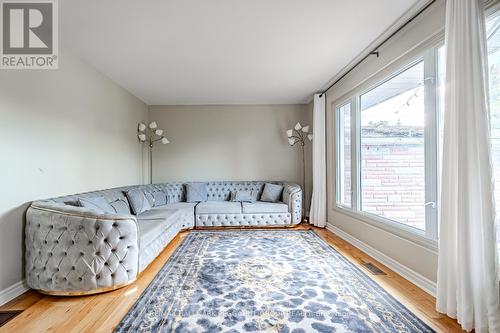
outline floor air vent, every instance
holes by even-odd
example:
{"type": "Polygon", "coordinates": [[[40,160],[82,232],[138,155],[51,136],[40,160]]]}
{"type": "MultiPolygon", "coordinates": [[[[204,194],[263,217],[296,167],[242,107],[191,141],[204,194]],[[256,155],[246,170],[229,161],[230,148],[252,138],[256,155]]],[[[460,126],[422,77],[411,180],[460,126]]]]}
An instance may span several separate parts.
{"type": "Polygon", "coordinates": [[[372,274],[377,275],[386,275],[386,273],[385,273],[376,266],[369,262],[365,263],[363,263],[363,266],[367,268],[372,274]]]}
{"type": "Polygon", "coordinates": [[[11,320],[18,315],[24,311],[21,310],[14,310],[10,311],[0,311],[0,327],[2,326],[11,320]]]}

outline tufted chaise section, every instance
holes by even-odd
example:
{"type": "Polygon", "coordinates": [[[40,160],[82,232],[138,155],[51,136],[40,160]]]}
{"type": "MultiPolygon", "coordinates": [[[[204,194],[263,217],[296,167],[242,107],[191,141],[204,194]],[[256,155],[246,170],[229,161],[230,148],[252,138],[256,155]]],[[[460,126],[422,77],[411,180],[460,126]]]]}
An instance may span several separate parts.
{"type": "Polygon", "coordinates": [[[253,190],[255,201],[259,198],[266,182],[260,181],[224,181],[207,183],[208,202],[199,204],[186,202],[185,184],[177,182],[147,185],[130,186],[71,195],[33,202],[27,210],[25,232],[25,270],[27,285],[34,289],[56,295],[78,295],[95,293],[115,289],[133,282],[141,271],[145,269],[180,231],[198,226],[202,227],[225,226],[231,227],[250,226],[268,227],[293,225],[300,222],[302,214],[301,208],[302,192],[298,185],[280,182],[271,182],[284,186],[281,203],[264,203],[246,204],[233,202],[224,204],[230,197],[232,191],[244,190],[253,190]],[[135,188],[151,192],[161,190],[166,194],[167,205],[158,206],[138,215],[103,213],[79,206],[79,198],[104,197],[110,204],[116,201],[128,202],[125,192],[135,188]]]}

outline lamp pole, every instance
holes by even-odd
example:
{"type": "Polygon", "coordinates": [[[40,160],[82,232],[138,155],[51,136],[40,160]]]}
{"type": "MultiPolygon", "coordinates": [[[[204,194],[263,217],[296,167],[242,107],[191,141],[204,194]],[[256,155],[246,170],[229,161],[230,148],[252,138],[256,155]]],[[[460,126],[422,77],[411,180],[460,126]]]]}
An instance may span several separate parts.
{"type": "Polygon", "coordinates": [[[304,214],[303,212],[304,218],[306,215],[306,204],[307,196],[306,177],[306,173],[305,154],[305,143],[304,140],[301,144],[302,153],[303,177],[304,194],[303,203],[303,208],[304,214]]]}
{"type": "Polygon", "coordinates": [[[150,139],[149,150],[149,176],[150,184],[152,184],[153,171],[153,165],[152,167],[153,160],[152,156],[153,152],[153,144],[151,140],[150,139]]]}

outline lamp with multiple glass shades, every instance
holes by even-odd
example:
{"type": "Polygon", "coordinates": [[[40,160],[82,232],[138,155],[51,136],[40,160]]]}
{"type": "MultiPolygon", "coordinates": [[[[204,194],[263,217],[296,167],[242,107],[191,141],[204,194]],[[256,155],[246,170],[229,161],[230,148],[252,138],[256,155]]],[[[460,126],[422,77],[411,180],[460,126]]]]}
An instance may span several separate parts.
{"type": "Polygon", "coordinates": [[[302,202],[303,212],[303,216],[306,216],[306,200],[307,196],[306,189],[306,182],[305,159],[305,145],[307,140],[312,141],[313,135],[309,133],[309,126],[303,126],[298,122],[293,129],[286,130],[286,132],[290,146],[300,145],[302,153],[302,168],[303,172],[302,179],[302,183],[304,194],[302,202]]]}
{"type": "Polygon", "coordinates": [[[156,142],[160,142],[163,144],[167,144],[171,142],[166,138],[162,129],[159,129],[156,122],[152,120],[148,126],[142,122],[138,124],[138,138],[140,142],[148,145],[149,149],[149,176],[150,184],[152,184],[152,165],[153,147],[156,142]]]}

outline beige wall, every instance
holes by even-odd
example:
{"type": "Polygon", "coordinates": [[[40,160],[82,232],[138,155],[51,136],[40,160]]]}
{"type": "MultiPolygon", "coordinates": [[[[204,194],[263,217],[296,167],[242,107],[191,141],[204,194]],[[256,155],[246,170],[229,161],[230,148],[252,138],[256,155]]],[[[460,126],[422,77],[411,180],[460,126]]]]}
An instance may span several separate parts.
{"type": "Polygon", "coordinates": [[[408,58],[418,53],[419,44],[442,33],[444,28],[444,1],[439,1],[434,5],[399,34],[388,42],[380,51],[380,58],[371,57],[356,69],[327,93],[327,132],[328,194],[328,221],[340,229],[424,277],[432,282],[436,282],[437,266],[437,253],[435,245],[430,247],[423,246],[399,236],[335,210],[335,154],[334,105],[349,96],[351,90],[359,86],[366,85],[368,80],[377,80],[391,73],[395,68],[406,63],[408,58]]]}
{"type": "Polygon", "coordinates": [[[1,121],[0,142],[1,161],[0,166],[1,183],[0,212],[0,291],[22,280],[23,228],[24,213],[28,204],[32,200],[143,182],[142,150],[136,139],[136,123],[147,118],[147,106],[139,100],[90,67],[82,63],[63,49],[60,58],[60,69],[52,71],[0,71],[0,117],[1,121]]]}
{"type": "MultiPolygon", "coordinates": [[[[288,146],[285,130],[294,126],[296,122],[312,124],[311,109],[305,105],[211,105],[209,106],[153,106],[149,108],[149,119],[157,121],[159,127],[165,129],[171,145],[154,147],[154,182],[208,180],[284,180],[302,183],[302,164],[300,148],[288,146]]],[[[310,161],[310,148],[307,154],[308,166],[310,161]]],[[[308,185],[310,180],[308,175],[308,185]]]]}

